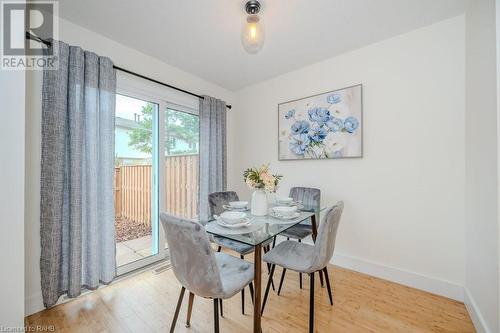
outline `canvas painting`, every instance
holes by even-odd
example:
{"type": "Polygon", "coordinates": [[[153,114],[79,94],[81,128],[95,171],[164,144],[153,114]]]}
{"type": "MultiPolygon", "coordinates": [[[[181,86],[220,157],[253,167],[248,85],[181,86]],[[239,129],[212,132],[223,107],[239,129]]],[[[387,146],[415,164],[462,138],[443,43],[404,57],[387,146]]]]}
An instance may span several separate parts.
{"type": "Polygon", "coordinates": [[[279,104],[278,108],[279,140],[279,160],[310,159],[325,159],[362,157],[362,84],[279,104]]]}

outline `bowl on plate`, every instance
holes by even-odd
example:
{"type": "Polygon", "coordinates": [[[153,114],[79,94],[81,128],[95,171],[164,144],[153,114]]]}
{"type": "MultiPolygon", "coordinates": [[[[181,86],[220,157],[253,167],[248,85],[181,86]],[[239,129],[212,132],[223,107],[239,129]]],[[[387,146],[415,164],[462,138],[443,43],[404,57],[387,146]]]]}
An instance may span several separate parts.
{"type": "Polygon", "coordinates": [[[233,201],[228,203],[231,208],[239,209],[243,209],[247,207],[248,203],[247,201],[233,201]]]}
{"type": "Polygon", "coordinates": [[[285,217],[291,216],[297,212],[297,206],[275,206],[277,207],[273,207],[273,209],[274,213],[285,217]]]}
{"type": "Polygon", "coordinates": [[[242,212],[234,212],[230,211],[228,212],[223,212],[220,216],[223,222],[230,225],[237,224],[241,222],[246,218],[246,214],[242,212]]]}
{"type": "Polygon", "coordinates": [[[291,204],[293,202],[293,198],[291,197],[280,197],[276,198],[277,203],[282,204],[291,204]]]}

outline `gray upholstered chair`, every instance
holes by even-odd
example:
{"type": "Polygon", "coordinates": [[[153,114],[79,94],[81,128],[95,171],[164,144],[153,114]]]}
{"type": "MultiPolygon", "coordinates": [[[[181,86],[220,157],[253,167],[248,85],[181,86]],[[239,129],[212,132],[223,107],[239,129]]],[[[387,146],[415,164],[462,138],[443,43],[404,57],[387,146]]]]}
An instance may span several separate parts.
{"type": "MultiPolygon", "coordinates": [[[[315,188],[301,187],[292,187],[288,195],[308,208],[318,210],[319,212],[320,206],[321,191],[315,188]]],[[[301,243],[304,238],[313,234],[311,220],[309,219],[286,230],[280,235],[287,238],[287,240],[294,239],[301,243]]],[[[280,280],[280,283],[278,289],[278,295],[280,294],[285,276],[286,270],[283,270],[280,280]]],[[[302,274],[299,272],[299,286],[302,290],[302,274]]],[[[320,278],[321,286],[323,286],[323,277],[320,272],[320,278]]],[[[319,214],[316,214],[316,223],[319,223],[319,214]]]]}
{"type": "MultiPolygon", "coordinates": [[[[337,202],[333,207],[329,208],[319,228],[315,244],[311,245],[288,240],[281,243],[264,255],[263,261],[271,264],[271,270],[270,277],[273,276],[276,265],[283,267],[283,269],[287,269],[302,273],[310,274],[310,307],[309,332],[314,332],[314,278],[315,272],[324,272],[329,295],[330,303],[333,306],[333,301],[328,274],[327,266],[333,255],[337,231],[344,205],[343,202],[337,202]]],[[[268,282],[266,287],[262,309],[263,314],[269,292],[270,282],[268,282]]]]}
{"type": "Polygon", "coordinates": [[[214,299],[214,331],[219,333],[219,302],[222,317],[222,299],[227,299],[235,295],[248,285],[251,285],[254,275],[253,263],[222,253],[215,253],[212,249],[208,236],[203,226],[197,222],[176,217],[162,213],[160,217],[165,233],[174,274],[182,286],[171,327],[170,332],[174,331],[180,308],[186,289],[190,292],[186,324],[189,328],[194,295],[214,299]]]}
{"type": "MultiPolygon", "coordinates": [[[[232,201],[239,201],[239,198],[236,192],[232,191],[224,191],[220,192],[216,192],[209,194],[208,199],[211,216],[218,215],[224,212],[224,205],[228,205],[232,201]]],[[[229,249],[238,253],[243,260],[244,256],[253,252],[254,251],[254,247],[250,245],[216,235],[212,237],[214,241],[218,246],[218,252],[220,252],[223,247],[229,249]]],[[[241,292],[242,312],[244,315],[245,311],[245,292],[243,288],[241,292]]],[[[266,253],[272,240],[270,240],[261,245],[266,253]]],[[[252,299],[253,300],[252,290],[250,290],[252,299]]],[[[274,291],[274,284],[271,280],[273,289],[274,291]]],[[[268,271],[270,271],[270,266],[268,266],[268,271]]]]}

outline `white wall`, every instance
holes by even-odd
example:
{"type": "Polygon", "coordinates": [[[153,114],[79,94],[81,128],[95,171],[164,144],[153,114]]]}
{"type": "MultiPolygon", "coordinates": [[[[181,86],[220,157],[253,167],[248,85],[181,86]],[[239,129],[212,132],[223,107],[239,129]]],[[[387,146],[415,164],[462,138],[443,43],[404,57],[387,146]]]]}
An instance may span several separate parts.
{"type": "Polygon", "coordinates": [[[466,13],[466,121],[466,200],[467,204],[466,217],[466,297],[465,302],[477,329],[481,332],[499,332],[499,248],[497,163],[498,159],[497,96],[498,91],[496,41],[495,0],[484,0],[482,1],[469,1],[466,13]]]}
{"type": "Polygon", "coordinates": [[[0,214],[1,218],[0,225],[0,261],[1,265],[0,284],[0,326],[7,327],[24,327],[24,306],[23,302],[24,296],[24,269],[23,264],[24,252],[24,172],[25,130],[24,126],[25,116],[25,71],[13,71],[1,70],[0,75],[0,101],[2,101],[1,109],[0,134],[0,155],[2,159],[0,169],[0,214]]]}
{"type": "MultiPolygon", "coordinates": [[[[41,98],[42,72],[30,72],[27,76],[26,133],[26,200],[25,239],[26,245],[25,268],[26,272],[25,291],[26,296],[25,305],[26,316],[43,309],[40,285],[40,269],[39,265],[40,251],[39,209],[40,197],[40,186],[41,98]]],[[[72,45],[78,45],[86,49],[111,58],[116,65],[159,80],[191,91],[216,97],[224,100],[229,104],[234,104],[235,99],[233,93],[194,75],[187,73],[140,52],[129,48],[88,30],[64,20],[60,19],[60,39],[72,45]]],[[[228,141],[234,136],[232,130],[233,112],[228,110],[228,141]]],[[[155,39],[150,43],[157,43],[162,41],[155,39]]]]}
{"type": "Polygon", "coordinates": [[[462,299],[464,280],[465,153],[464,94],[465,60],[464,17],[460,16],[359,49],[249,87],[237,92],[239,108],[234,114],[236,139],[231,148],[230,163],[230,187],[249,197],[250,192],[243,183],[241,174],[247,167],[270,161],[273,171],[284,175],[280,192],[287,193],[291,186],[312,186],[322,189],[322,204],[331,204],[337,200],[345,201],[345,209],[338,236],[335,263],[457,299],[462,299]],[[348,86],[363,83],[364,105],[364,157],[359,159],[320,160],[312,161],[278,161],[277,142],[277,107],[278,103],[348,86]]]}

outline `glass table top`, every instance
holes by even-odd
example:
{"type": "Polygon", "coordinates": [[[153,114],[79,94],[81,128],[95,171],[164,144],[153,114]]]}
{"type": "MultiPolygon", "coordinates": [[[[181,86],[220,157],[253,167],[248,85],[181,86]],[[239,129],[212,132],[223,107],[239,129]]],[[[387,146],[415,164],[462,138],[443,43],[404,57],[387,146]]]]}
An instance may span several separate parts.
{"type": "Polygon", "coordinates": [[[248,226],[237,228],[229,228],[219,225],[215,219],[201,223],[205,226],[206,231],[210,234],[220,236],[254,246],[261,244],[293,226],[303,222],[309,221],[312,216],[317,215],[316,224],[319,225],[319,215],[326,207],[319,208],[315,207],[308,207],[300,204],[298,212],[300,215],[293,219],[285,220],[268,215],[264,216],[258,216],[250,215],[249,211],[247,211],[247,216],[250,221],[248,226]]]}

